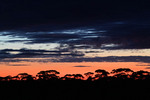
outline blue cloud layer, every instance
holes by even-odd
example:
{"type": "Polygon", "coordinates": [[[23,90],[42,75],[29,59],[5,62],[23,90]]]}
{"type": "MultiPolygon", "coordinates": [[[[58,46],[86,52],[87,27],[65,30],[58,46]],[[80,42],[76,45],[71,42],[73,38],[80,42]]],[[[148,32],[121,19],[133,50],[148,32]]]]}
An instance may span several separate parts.
{"type": "Polygon", "coordinates": [[[149,43],[150,37],[150,30],[149,32],[150,23],[149,25],[150,20],[146,19],[142,21],[141,20],[137,21],[133,20],[129,21],[109,22],[108,24],[108,22],[101,24],[101,23],[89,26],[83,27],[78,27],[74,29],[67,28],[55,31],[53,30],[48,31],[50,32],[29,32],[23,31],[1,32],[2,37],[3,36],[7,36],[8,35],[14,37],[14,38],[15,39],[6,41],[12,43],[24,41],[26,44],[30,44],[49,43],[55,43],[66,44],[70,47],[75,48],[86,47],[84,48],[111,49],[143,49],[150,48],[150,41],[149,43]],[[26,38],[26,40],[15,40],[16,35],[17,36],[21,38],[26,38]]]}

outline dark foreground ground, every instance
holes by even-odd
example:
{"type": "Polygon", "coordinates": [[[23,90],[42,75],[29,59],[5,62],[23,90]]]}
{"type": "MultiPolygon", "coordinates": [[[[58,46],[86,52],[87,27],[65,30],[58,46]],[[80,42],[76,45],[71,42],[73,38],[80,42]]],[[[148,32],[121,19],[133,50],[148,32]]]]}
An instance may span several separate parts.
{"type": "Polygon", "coordinates": [[[10,82],[5,81],[1,81],[0,84],[0,92],[1,90],[0,100],[47,100],[94,100],[113,100],[138,100],[136,99],[145,100],[145,99],[148,100],[150,99],[150,81],[148,80],[108,80],[110,81],[106,80],[101,79],[101,80],[92,81],[78,80],[53,80],[41,81],[37,80],[31,81],[8,81],[10,82]]]}

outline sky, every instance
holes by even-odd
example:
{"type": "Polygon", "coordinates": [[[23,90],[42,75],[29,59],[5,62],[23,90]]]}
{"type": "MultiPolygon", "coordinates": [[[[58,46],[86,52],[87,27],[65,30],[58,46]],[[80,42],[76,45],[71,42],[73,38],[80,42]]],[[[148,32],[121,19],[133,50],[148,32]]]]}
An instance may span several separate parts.
{"type": "Polygon", "coordinates": [[[0,66],[0,76],[15,75],[22,72],[27,72],[34,75],[42,70],[54,69],[60,71],[61,75],[64,75],[68,73],[84,73],[88,71],[94,71],[97,69],[104,69],[110,71],[115,68],[130,68],[136,71],[139,70],[145,70],[150,71],[150,29],[149,31],[150,23],[150,4],[148,0],[121,0],[123,1],[117,0],[12,0],[6,0],[4,1],[0,1],[0,66]]]}

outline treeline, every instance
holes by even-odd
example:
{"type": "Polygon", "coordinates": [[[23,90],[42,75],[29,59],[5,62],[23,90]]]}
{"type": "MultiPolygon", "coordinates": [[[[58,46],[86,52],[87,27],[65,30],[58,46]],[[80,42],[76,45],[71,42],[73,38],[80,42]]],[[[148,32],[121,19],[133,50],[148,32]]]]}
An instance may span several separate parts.
{"type": "Polygon", "coordinates": [[[107,80],[116,79],[120,79],[127,80],[125,79],[140,80],[150,80],[150,72],[141,70],[139,71],[134,72],[134,71],[128,68],[117,68],[119,69],[114,69],[110,72],[106,71],[107,70],[99,69],[95,70],[95,72],[87,72],[83,74],[85,75],[79,74],[66,74],[65,76],[61,77],[58,75],[61,73],[55,70],[51,70],[41,71],[36,74],[36,76],[33,76],[27,73],[19,73],[19,74],[15,76],[11,76],[9,75],[5,77],[0,77],[0,81],[25,81],[42,80],[82,80],[93,81],[103,79],[109,79],[107,80]]]}
{"type": "Polygon", "coordinates": [[[83,74],[85,75],[77,74],[67,74],[62,77],[59,76],[59,72],[55,70],[51,70],[41,71],[35,76],[30,75],[26,73],[19,73],[18,75],[14,76],[1,77],[0,86],[0,90],[2,91],[0,99],[3,100],[49,100],[47,99],[56,100],[85,100],[89,99],[94,100],[100,99],[98,100],[113,100],[111,99],[120,100],[148,100],[150,97],[150,84],[150,72],[140,70],[135,72],[133,70],[126,68],[119,68],[111,71],[110,73],[105,70],[99,69],[95,70],[95,72],[87,72],[83,74]]]}

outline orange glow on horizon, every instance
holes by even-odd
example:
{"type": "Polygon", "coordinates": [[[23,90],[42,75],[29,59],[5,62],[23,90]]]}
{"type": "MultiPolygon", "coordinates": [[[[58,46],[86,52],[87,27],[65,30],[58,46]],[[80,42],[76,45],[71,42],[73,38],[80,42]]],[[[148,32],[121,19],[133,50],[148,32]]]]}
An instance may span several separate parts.
{"type": "Polygon", "coordinates": [[[5,76],[9,75],[14,76],[20,73],[24,73],[24,72],[32,75],[35,76],[38,72],[48,70],[56,70],[61,73],[58,75],[61,77],[65,75],[66,74],[80,74],[84,75],[84,73],[89,72],[95,72],[95,70],[99,69],[103,69],[111,73],[112,69],[123,68],[129,68],[135,71],[143,70],[148,71],[150,71],[150,69],[144,69],[149,66],[136,66],[143,64],[143,65],[147,65],[147,63],[131,62],[91,62],[73,63],[68,62],[62,63],[63,62],[59,63],[60,62],[54,63],[55,62],[44,63],[32,62],[30,63],[24,62],[20,64],[24,65],[22,64],[28,64],[25,66],[9,66],[5,64],[1,64],[0,71],[0,76],[4,77],[5,76]],[[72,67],[74,66],[86,66],[84,67],[72,67]],[[85,67],[87,66],[92,66],[90,67],[85,67]]]}

